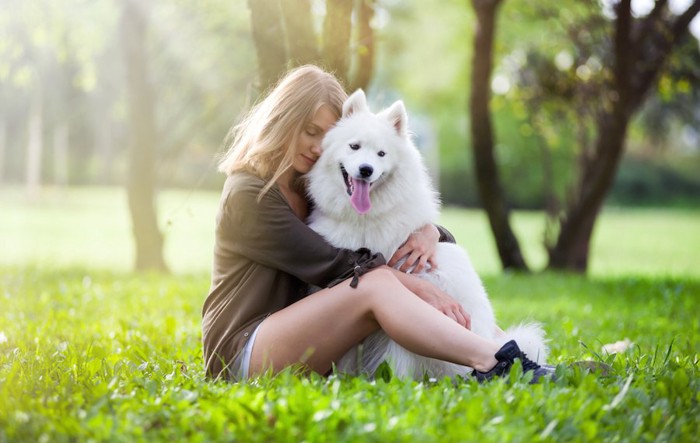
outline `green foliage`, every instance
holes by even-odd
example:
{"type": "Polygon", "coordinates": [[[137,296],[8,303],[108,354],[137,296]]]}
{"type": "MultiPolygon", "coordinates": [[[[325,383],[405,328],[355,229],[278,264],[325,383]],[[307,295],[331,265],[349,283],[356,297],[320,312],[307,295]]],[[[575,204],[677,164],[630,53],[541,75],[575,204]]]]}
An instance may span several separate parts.
{"type": "MultiPolygon", "coordinates": [[[[70,183],[120,184],[127,175],[126,152],[130,139],[126,130],[128,115],[126,101],[123,39],[120,35],[120,17],[124,2],[67,0],[2,1],[0,21],[0,146],[0,180],[21,182],[25,168],[28,109],[33,100],[43,107],[42,133],[49,148],[57,126],[65,124],[70,136],[68,175],[70,183]]],[[[213,187],[217,184],[213,157],[220,149],[227,131],[240,113],[253,100],[252,85],[256,70],[248,9],[245,1],[205,0],[153,1],[139,2],[141,11],[150,11],[144,44],[155,94],[154,107],[157,115],[159,183],[186,185],[205,181],[213,187]]],[[[51,181],[55,162],[52,150],[47,148],[43,156],[42,181],[51,181]]]]}
{"type": "MultiPolygon", "coordinates": [[[[0,164],[0,179],[16,184],[24,180],[30,104],[39,94],[43,96],[43,182],[60,181],[54,174],[61,161],[51,147],[57,129],[68,128],[68,183],[119,184],[128,173],[125,153],[129,142],[124,89],[123,50],[119,36],[120,1],[35,0],[0,2],[8,13],[0,14],[0,135],[6,145],[0,164]]],[[[154,86],[158,129],[158,183],[165,186],[204,186],[218,189],[220,177],[214,171],[215,158],[231,125],[255,97],[254,81],[257,71],[248,4],[242,0],[154,0],[147,3],[151,12],[149,39],[145,43],[154,86]]],[[[475,21],[470,3],[460,0],[403,0],[378,3],[375,24],[377,57],[371,89],[372,98],[382,105],[399,98],[406,100],[411,116],[428,121],[440,153],[441,185],[445,202],[477,206],[467,114],[475,21]]],[[[591,11],[599,16],[598,2],[507,0],[499,9],[493,75],[508,77],[514,92],[515,73],[525,59],[530,69],[549,76],[550,95],[570,96],[579,64],[596,70],[604,57],[591,53],[577,52],[571,36],[592,44],[607,37],[599,32],[605,20],[589,27],[591,11]],[[572,65],[565,73],[553,65],[559,54],[569,55],[572,65]],[[535,52],[541,56],[539,64],[529,57],[535,52]]],[[[523,105],[524,98],[510,95],[493,97],[497,149],[506,194],[516,208],[543,207],[542,148],[552,149],[555,188],[562,201],[566,195],[566,183],[570,183],[579,144],[569,102],[547,107],[538,118],[523,105]]],[[[693,146],[678,135],[687,132],[679,123],[697,124],[698,43],[690,37],[672,58],[643,117],[635,122],[629,145],[631,151],[652,143],[659,148],[693,146]]],[[[312,2],[317,28],[323,22],[323,2],[312,2]]],[[[592,93],[591,106],[599,102],[601,97],[592,93]]]]}
{"type": "Polygon", "coordinates": [[[700,82],[700,51],[698,47],[698,42],[689,32],[681,42],[678,48],[669,59],[667,69],[660,78],[657,93],[651,97],[640,118],[641,124],[649,134],[651,139],[654,144],[663,146],[668,143],[678,143],[674,138],[676,128],[685,126],[693,128],[696,134],[700,131],[700,116],[697,112],[700,102],[700,90],[697,86],[700,82]]]}
{"type": "MultiPolygon", "coordinates": [[[[610,78],[610,56],[611,20],[602,12],[600,2],[508,0],[499,8],[494,53],[494,83],[501,82],[502,91],[495,87],[492,105],[497,158],[506,195],[513,208],[543,208],[546,198],[554,194],[564,204],[575,190],[577,178],[577,156],[594,144],[597,115],[608,100],[603,87],[610,78]],[[544,184],[544,166],[549,160],[552,173],[551,184],[544,184]]],[[[405,0],[388,5],[391,19],[383,34],[385,51],[381,56],[375,84],[381,96],[388,89],[406,101],[412,113],[431,118],[440,149],[440,187],[444,200],[450,204],[474,206],[481,204],[476,194],[467,111],[475,22],[470,2],[405,0]]],[[[691,129],[680,126],[687,122],[697,132],[698,41],[689,34],[663,72],[660,85],[649,97],[649,105],[643,112],[644,118],[635,121],[627,144],[630,152],[641,149],[652,142],[657,152],[693,145],[693,139],[686,143],[678,135],[691,129]]],[[[655,187],[652,191],[662,196],[661,202],[673,200],[674,194],[669,188],[655,187]]],[[[681,180],[683,175],[675,164],[666,171],[675,175],[674,180],[681,180]]],[[[629,204],[631,200],[615,198],[616,204],[629,204]]],[[[697,151],[693,150],[692,157],[698,159],[697,151]]]]}
{"type": "Polygon", "coordinates": [[[209,283],[205,277],[165,277],[108,273],[79,269],[4,268],[0,272],[3,312],[0,318],[0,441],[365,441],[670,441],[691,441],[700,423],[699,333],[694,315],[700,307],[698,280],[624,278],[589,281],[576,276],[505,276],[485,280],[503,326],[530,317],[544,322],[550,336],[554,363],[568,363],[583,359],[602,359],[612,365],[612,374],[604,378],[578,369],[559,368],[560,381],[531,386],[513,377],[484,385],[458,380],[399,381],[388,374],[376,380],[340,376],[297,376],[292,371],[239,384],[207,381],[203,375],[200,346],[199,309],[209,283]],[[600,353],[601,344],[629,337],[636,345],[623,354],[613,356],[600,353]]]}
{"type": "Polygon", "coordinates": [[[696,206],[700,205],[700,179],[695,172],[691,174],[684,174],[681,168],[673,167],[661,158],[647,158],[640,156],[629,155],[622,163],[611,192],[610,199],[611,203],[641,206],[648,205],[674,205],[696,206]]]}
{"type": "Polygon", "coordinates": [[[96,87],[97,55],[104,47],[108,38],[101,27],[114,27],[114,5],[109,2],[84,2],[73,0],[63,0],[59,2],[34,1],[20,2],[3,2],[4,13],[0,18],[0,91],[5,84],[27,91],[33,90],[41,86],[42,82],[55,82],[55,75],[49,75],[48,68],[56,69],[58,64],[70,66],[68,83],[79,90],[90,91],[96,87]],[[80,10],[80,20],[76,14],[76,10],[80,10]]]}

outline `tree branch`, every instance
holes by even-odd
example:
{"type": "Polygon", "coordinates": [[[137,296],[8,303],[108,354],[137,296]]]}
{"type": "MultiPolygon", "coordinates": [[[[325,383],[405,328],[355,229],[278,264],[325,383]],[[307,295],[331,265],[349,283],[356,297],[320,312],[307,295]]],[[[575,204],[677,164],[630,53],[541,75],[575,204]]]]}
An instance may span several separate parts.
{"type": "Polygon", "coordinates": [[[668,1],[668,0],[657,0],[655,3],[653,10],[649,13],[647,17],[653,20],[658,19],[663,12],[667,9],[668,1]]]}
{"type": "Polygon", "coordinates": [[[632,94],[632,99],[629,104],[630,108],[636,108],[641,102],[659,73],[673,49],[688,30],[688,26],[692,20],[700,11],[700,0],[696,0],[686,11],[672,19],[658,19],[657,23],[642,38],[649,43],[640,42],[645,49],[643,53],[644,57],[639,59],[636,68],[634,87],[632,94]]]}
{"type": "Polygon", "coordinates": [[[614,49],[615,51],[615,83],[619,101],[627,100],[629,88],[629,75],[630,67],[634,60],[631,51],[631,46],[630,35],[632,22],[631,7],[631,0],[621,0],[615,8],[617,17],[615,24],[614,49]]]}
{"type": "Polygon", "coordinates": [[[657,0],[652,11],[645,17],[641,21],[640,26],[638,26],[633,36],[633,44],[636,46],[640,45],[642,40],[652,32],[655,26],[661,19],[663,13],[668,11],[668,0],[657,0]]]}
{"type": "Polygon", "coordinates": [[[673,44],[685,33],[688,28],[690,23],[700,11],[700,0],[695,0],[688,8],[684,13],[682,13],[672,25],[672,31],[674,38],[673,44]]]}

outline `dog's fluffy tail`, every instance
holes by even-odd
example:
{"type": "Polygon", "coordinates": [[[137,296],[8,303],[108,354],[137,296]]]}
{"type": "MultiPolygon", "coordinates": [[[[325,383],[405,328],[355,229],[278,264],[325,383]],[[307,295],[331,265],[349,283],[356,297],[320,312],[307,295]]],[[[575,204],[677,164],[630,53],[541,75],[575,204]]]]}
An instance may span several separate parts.
{"type": "Polygon", "coordinates": [[[540,364],[545,363],[548,357],[549,351],[547,344],[548,340],[545,337],[545,332],[539,323],[523,323],[505,330],[506,336],[499,341],[501,345],[511,340],[515,340],[521,350],[526,354],[528,358],[540,364]]]}

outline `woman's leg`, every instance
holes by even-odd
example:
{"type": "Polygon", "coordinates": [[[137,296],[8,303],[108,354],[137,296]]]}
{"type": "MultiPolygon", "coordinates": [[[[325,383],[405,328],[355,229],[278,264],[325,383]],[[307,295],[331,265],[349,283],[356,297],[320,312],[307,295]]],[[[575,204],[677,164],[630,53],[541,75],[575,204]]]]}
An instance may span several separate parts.
{"type": "Polygon", "coordinates": [[[403,286],[389,270],[377,269],[363,275],[357,288],[351,288],[348,281],[332,288],[315,293],[292,305],[269,316],[260,326],[253,348],[250,365],[250,374],[258,374],[271,367],[276,372],[294,363],[300,363],[317,372],[324,373],[354,345],[360,342],[371,333],[381,328],[394,340],[407,349],[418,354],[469,366],[484,371],[491,369],[497,362],[494,356],[500,346],[469,331],[422,300],[403,286]]]}

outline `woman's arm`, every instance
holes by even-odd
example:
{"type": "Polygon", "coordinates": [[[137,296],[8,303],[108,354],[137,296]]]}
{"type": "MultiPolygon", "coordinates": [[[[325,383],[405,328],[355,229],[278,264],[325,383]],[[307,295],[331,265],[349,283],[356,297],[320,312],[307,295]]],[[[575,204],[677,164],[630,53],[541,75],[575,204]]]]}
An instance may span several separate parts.
{"type": "Polygon", "coordinates": [[[355,266],[370,267],[385,263],[383,257],[377,257],[367,253],[335,248],[329,244],[317,233],[311,229],[293,213],[279,191],[273,188],[258,202],[257,198],[260,187],[238,182],[238,186],[231,186],[222,203],[217,222],[216,246],[218,253],[229,255],[239,255],[266,266],[286,272],[309,284],[324,287],[339,276],[353,270],[355,266]]]}

